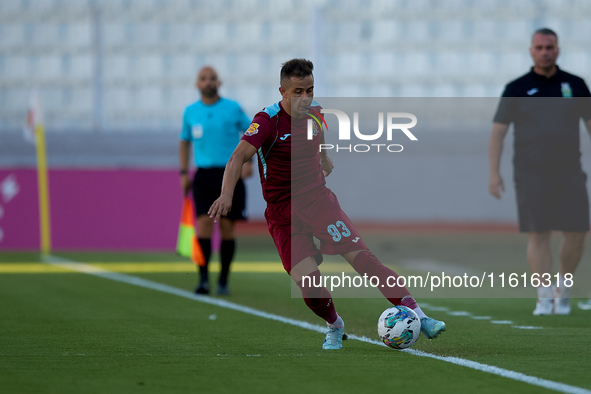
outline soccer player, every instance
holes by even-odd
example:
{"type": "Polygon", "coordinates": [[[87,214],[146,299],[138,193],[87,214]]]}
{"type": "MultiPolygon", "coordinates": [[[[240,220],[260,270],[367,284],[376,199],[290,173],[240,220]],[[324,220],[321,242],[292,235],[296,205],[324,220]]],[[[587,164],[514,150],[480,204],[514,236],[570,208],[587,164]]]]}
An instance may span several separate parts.
{"type": "MultiPolygon", "coordinates": [[[[194,291],[199,294],[209,294],[210,290],[208,274],[208,265],[211,253],[211,238],[213,230],[213,221],[207,214],[209,208],[221,191],[224,168],[234,149],[237,145],[243,132],[248,128],[250,121],[237,102],[219,97],[218,90],[221,83],[215,70],[207,66],[199,71],[195,85],[202,98],[185,109],[179,148],[181,187],[185,195],[192,189],[198,225],[198,240],[203,252],[206,262],[204,266],[200,266],[200,282],[194,291]],[[194,158],[197,169],[193,182],[188,176],[190,144],[194,144],[194,158]]],[[[228,278],[231,264],[235,251],[234,225],[236,220],[245,219],[245,189],[242,179],[252,175],[252,164],[248,162],[240,170],[240,178],[236,182],[236,190],[233,201],[234,210],[220,221],[221,245],[220,255],[221,269],[217,290],[218,295],[229,295],[228,278]]]]}
{"type": "Polygon", "coordinates": [[[565,287],[565,275],[574,274],[583,252],[585,235],[589,228],[589,204],[586,186],[586,175],[581,169],[579,143],[579,122],[581,117],[585,119],[587,128],[591,133],[591,106],[578,100],[560,100],[559,97],[591,97],[590,92],[583,79],[561,70],[555,63],[559,54],[558,39],[554,31],[545,28],[536,31],[533,35],[530,51],[534,64],[530,72],[507,85],[495,117],[489,144],[489,161],[490,165],[489,192],[498,200],[505,186],[499,171],[499,166],[504,138],[511,122],[515,124],[514,175],[518,206],[520,231],[528,233],[527,257],[532,273],[550,275],[552,270],[552,255],[550,247],[551,230],[563,231],[563,241],[559,252],[560,270],[556,287],[539,286],[537,290],[538,299],[533,315],[570,314],[571,287],[565,287]],[[539,97],[555,97],[551,101],[539,97]]]}
{"type": "MultiPolygon", "coordinates": [[[[233,153],[226,167],[221,194],[209,210],[210,217],[216,220],[233,211],[232,198],[242,165],[257,153],[264,199],[268,202],[265,214],[268,226],[286,271],[300,288],[306,305],[317,315],[326,321],[328,328],[322,349],[341,349],[344,326],[342,318],[338,315],[330,293],[325,287],[313,287],[321,276],[318,267],[322,260],[322,254],[341,254],[359,274],[378,277],[381,283],[387,283],[388,276],[397,277],[395,272],[381,264],[368,249],[351,222],[342,210],[336,197],[325,185],[325,178],[333,169],[332,159],[325,152],[319,153],[319,145],[324,139],[322,130],[315,125],[313,139],[308,141],[306,127],[309,111],[321,109],[313,99],[314,90],[313,63],[304,59],[293,59],[283,64],[280,74],[280,85],[281,101],[265,108],[255,116],[252,123],[233,153]],[[314,245],[313,236],[321,240],[320,250],[314,245]],[[302,277],[317,278],[311,281],[303,281],[302,277]]],[[[402,305],[414,310],[421,320],[422,333],[429,339],[435,338],[446,329],[445,323],[426,316],[405,287],[378,287],[387,299],[395,305],[402,305]]]]}

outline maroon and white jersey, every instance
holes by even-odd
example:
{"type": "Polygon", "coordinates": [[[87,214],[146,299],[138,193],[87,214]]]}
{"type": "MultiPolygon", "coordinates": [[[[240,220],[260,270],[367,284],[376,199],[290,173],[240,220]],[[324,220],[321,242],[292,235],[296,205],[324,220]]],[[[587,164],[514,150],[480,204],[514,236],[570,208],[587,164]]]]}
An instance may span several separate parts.
{"type": "MultiPolygon", "coordinates": [[[[294,195],[305,193],[325,184],[324,176],[321,170],[319,148],[321,137],[320,127],[313,121],[313,138],[308,141],[307,130],[307,121],[312,118],[307,115],[300,118],[292,118],[283,108],[279,101],[256,114],[250,126],[241,139],[254,146],[257,150],[260,176],[264,198],[267,203],[274,203],[286,201],[294,195]]],[[[320,106],[313,106],[314,110],[320,112],[320,106]]],[[[318,105],[314,101],[312,105],[318,105]]]]}

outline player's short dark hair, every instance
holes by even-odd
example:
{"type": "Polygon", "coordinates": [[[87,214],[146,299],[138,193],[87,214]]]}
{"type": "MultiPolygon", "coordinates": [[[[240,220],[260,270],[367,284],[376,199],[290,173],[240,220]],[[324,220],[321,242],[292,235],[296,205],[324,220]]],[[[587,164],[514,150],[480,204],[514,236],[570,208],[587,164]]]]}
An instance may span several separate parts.
{"type": "Polygon", "coordinates": [[[532,39],[536,34],[549,35],[554,36],[558,42],[558,37],[556,32],[551,29],[547,28],[541,28],[537,30],[536,30],[532,36],[532,39]]]}
{"type": "Polygon", "coordinates": [[[292,77],[304,78],[305,77],[313,74],[312,72],[314,68],[313,63],[309,60],[301,58],[296,58],[288,61],[282,64],[280,75],[280,80],[281,86],[285,87],[284,84],[292,77]]]}

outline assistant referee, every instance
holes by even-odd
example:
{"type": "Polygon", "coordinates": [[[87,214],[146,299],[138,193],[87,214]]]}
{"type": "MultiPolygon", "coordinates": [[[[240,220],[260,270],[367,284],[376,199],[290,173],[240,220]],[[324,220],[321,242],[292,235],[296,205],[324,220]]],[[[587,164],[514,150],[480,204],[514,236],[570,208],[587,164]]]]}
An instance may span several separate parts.
{"type": "MultiPolygon", "coordinates": [[[[207,214],[209,208],[221,193],[221,189],[225,166],[233,151],[239,143],[242,133],[248,129],[250,121],[237,102],[219,96],[218,89],[221,84],[216,71],[212,67],[206,66],[199,71],[195,85],[202,98],[186,108],[183,117],[183,125],[180,137],[179,151],[181,182],[181,188],[185,195],[192,189],[198,225],[198,240],[207,263],[199,269],[200,279],[194,293],[210,294],[208,268],[211,252],[211,238],[213,230],[213,221],[207,214]],[[193,182],[189,177],[189,154],[192,143],[194,147],[194,158],[197,169],[193,182]]],[[[234,231],[235,220],[245,220],[245,187],[241,180],[252,175],[252,163],[245,164],[242,170],[242,178],[237,184],[233,202],[233,210],[220,220],[220,231],[222,240],[220,253],[221,269],[217,290],[217,295],[229,295],[228,277],[236,246],[234,231]]]]}

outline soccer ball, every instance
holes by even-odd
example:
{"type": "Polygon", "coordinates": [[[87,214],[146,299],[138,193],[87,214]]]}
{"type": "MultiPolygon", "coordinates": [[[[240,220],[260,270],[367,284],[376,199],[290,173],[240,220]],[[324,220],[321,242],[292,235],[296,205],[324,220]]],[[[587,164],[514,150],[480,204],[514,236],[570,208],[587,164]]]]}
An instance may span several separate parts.
{"type": "Polygon", "coordinates": [[[378,334],[381,340],[388,346],[395,349],[404,349],[410,347],[416,342],[420,335],[421,323],[416,313],[411,309],[404,306],[394,306],[384,311],[379,318],[378,323],[378,334]]]}

